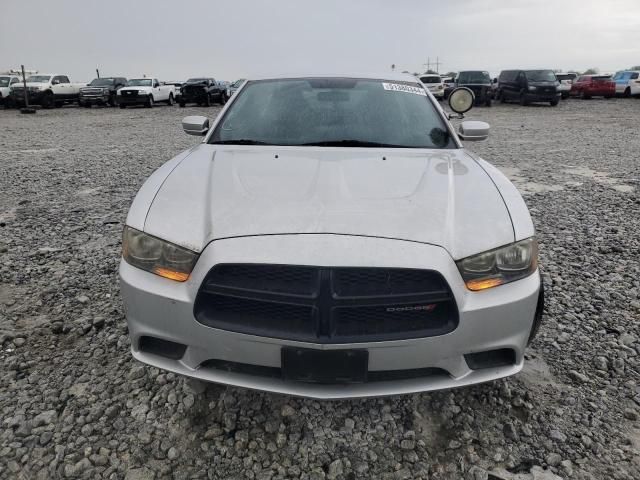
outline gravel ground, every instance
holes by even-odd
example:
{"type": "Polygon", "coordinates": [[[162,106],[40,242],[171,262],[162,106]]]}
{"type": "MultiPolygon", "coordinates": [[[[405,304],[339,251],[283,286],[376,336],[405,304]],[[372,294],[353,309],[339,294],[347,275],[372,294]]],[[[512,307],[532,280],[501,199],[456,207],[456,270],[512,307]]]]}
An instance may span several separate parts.
{"type": "Polygon", "coordinates": [[[490,121],[493,133],[487,142],[467,145],[507,173],[526,196],[539,235],[547,296],[546,322],[529,352],[525,371],[513,378],[465,389],[380,399],[322,402],[211,385],[206,387],[132,361],[117,281],[121,230],[132,198],[146,177],[173,155],[199,141],[180,132],[180,117],[205,111],[214,116],[217,108],[91,109],[65,108],[28,115],[0,110],[0,408],[0,478],[35,479],[67,478],[144,480],[205,478],[400,479],[640,479],[640,330],[638,323],[640,312],[640,137],[637,124],[640,100],[564,100],[558,108],[503,105],[473,110],[470,117],[490,121]]]}

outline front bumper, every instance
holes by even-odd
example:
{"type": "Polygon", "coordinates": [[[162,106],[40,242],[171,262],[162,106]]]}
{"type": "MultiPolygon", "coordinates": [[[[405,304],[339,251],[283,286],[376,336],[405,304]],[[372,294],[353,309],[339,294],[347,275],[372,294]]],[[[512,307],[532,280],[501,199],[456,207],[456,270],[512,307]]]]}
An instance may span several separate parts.
{"type": "Polygon", "coordinates": [[[79,94],[79,102],[86,104],[104,104],[108,103],[110,97],[109,94],[100,94],[96,95],[92,94],[86,95],[88,94],[79,94]]]}
{"type": "MultiPolygon", "coordinates": [[[[29,104],[41,104],[44,93],[43,91],[29,91],[28,94],[29,104]]],[[[23,90],[18,92],[12,91],[10,96],[15,105],[25,105],[25,95],[23,90]]]]}
{"type": "Polygon", "coordinates": [[[525,94],[526,101],[531,102],[548,102],[561,99],[561,92],[557,91],[553,93],[540,92],[542,93],[533,92],[529,92],[525,94]]]}
{"type": "Polygon", "coordinates": [[[219,240],[211,243],[203,252],[189,280],[181,284],[140,270],[122,261],[120,268],[120,284],[135,358],[153,366],[207,381],[287,394],[327,399],[400,394],[464,386],[497,379],[517,373],[522,368],[524,351],[533,325],[540,285],[537,273],[519,281],[482,292],[472,292],[466,289],[454,262],[445,250],[435,246],[392,240],[334,235],[281,235],[219,240]],[[319,344],[255,336],[211,328],[198,323],[194,318],[193,305],[200,285],[210,268],[219,263],[264,263],[333,266],[337,265],[432,269],[440,272],[446,279],[455,297],[460,313],[459,326],[449,334],[424,338],[366,343],[334,344],[319,344]],[[366,349],[369,353],[369,372],[391,371],[429,368],[445,370],[444,375],[353,384],[325,385],[288,381],[278,378],[209,368],[204,362],[214,360],[277,368],[281,367],[281,350],[284,345],[322,350],[343,349],[366,349]],[[499,367],[472,370],[465,360],[464,354],[510,348],[515,354],[512,364],[499,367]],[[187,345],[186,351],[180,359],[170,359],[140,350],[139,343],[142,336],[149,336],[187,345]]]}
{"type": "Polygon", "coordinates": [[[444,89],[441,89],[437,90],[430,90],[430,93],[435,97],[439,99],[444,98],[445,91],[444,89]]]}

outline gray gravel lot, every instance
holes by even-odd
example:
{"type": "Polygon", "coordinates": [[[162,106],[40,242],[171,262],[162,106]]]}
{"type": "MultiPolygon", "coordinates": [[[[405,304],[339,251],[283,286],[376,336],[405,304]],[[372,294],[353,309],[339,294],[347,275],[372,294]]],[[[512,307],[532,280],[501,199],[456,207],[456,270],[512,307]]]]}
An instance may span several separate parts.
{"type": "Polygon", "coordinates": [[[181,117],[204,112],[215,115],[217,108],[56,109],[29,116],[0,110],[0,479],[101,478],[134,480],[207,478],[398,479],[635,479],[640,478],[640,260],[640,100],[564,100],[559,107],[502,105],[472,110],[470,118],[487,120],[493,126],[490,140],[467,146],[505,171],[524,194],[538,231],[547,297],[546,322],[529,352],[525,372],[511,379],[458,390],[367,400],[320,402],[211,385],[206,388],[131,360],[117,281],[121,230],[131,201],[146,176],[175,154],[200,140],[181,133],[181,117]]]}

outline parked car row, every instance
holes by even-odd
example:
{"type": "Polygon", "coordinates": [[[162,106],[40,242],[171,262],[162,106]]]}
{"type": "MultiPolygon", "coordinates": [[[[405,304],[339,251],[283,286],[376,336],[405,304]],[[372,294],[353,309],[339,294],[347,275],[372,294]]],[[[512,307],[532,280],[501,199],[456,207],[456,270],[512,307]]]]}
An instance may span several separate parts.
{"type": "Polygon", "coordinates": [[[87,84],[71,82],[69,75],[51,74],[33,74],[26,78],[26,92],[25,84],[18,74],[0,75],[0,103],[7,108],[25,105],[27,98],[30,105],[39,105],[45,108],[60,107],[65,104],[74,103],[89,108],[93,105],[116,106],[123,108],[136,105],[151,107],[158,103],[172,105],[177,102],[183,107],[188,103],[194,103],[203,106],[210,106],[214,101],[223,105],[244,81],[240,80],[231,84],[225,81],[218,81],[209,77],[192,78],[184,82],[160,82],[157,77],[147,76],[140,78],[127,79],[123,77],[99,77],[87,84]]]}
{"type": "Polygon", "coordinates": [[[627,97],[640,97],[640,71],[621,71],[613,75],[581,75],[571,72],[559,73],[549,69],[539,69],[525,70],[516,69],[503,71],[493,81],[487,71],[471,70],[458,72],[456,77],[443,77],[433,73],[418,75],[421,81],[437,99],[447,98],[453,89],[459,87],[467,87],[475,94],[475,105],[491,106],[493,99],[502,103],[515,102],[525,105],[532,103],[548,103],[553,106],[557,106],[560,100],[575,97],[587,99],[596,96],[610,98],[617,95],[627,97]]]}

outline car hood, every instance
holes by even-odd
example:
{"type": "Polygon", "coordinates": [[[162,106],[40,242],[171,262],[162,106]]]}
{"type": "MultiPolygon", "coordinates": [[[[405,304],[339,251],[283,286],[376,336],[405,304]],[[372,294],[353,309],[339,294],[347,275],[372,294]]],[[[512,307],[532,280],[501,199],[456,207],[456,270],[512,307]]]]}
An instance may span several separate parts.
{"type": "MultiPolygon", "coordinates": [[[[49,88],[51,85],[49,83],[35,82],[26,82],[26,84],[27,88],[32,87],[38,87],[49,88]]],[[[13,84],[15,85],[11,88],[24,88],[24,84],[25,83],[21,82],[18,84],[13,84]]]]}
{"type": "Polygon", "coordinates": [[[457,259],[515,241],[508,209],[495,185],[482,167],[462,149],[440,150],[375,150],[371,149],[219,146],[204,144],[194,148],[172,171],[159,188],[146,216],[144,227],[145,232],[199,252],[211,241],[234,237],[281,234],[334,234],[379,237],[431,244],[444,247],[457,259]]]}
{"type": "Polygon", "coordinates": [[[148,91],[152,90],[152,87],[146,86],[130,86],[128,87],[123,87],[118,91],[133,91],[135,90],[148,91]]]}

